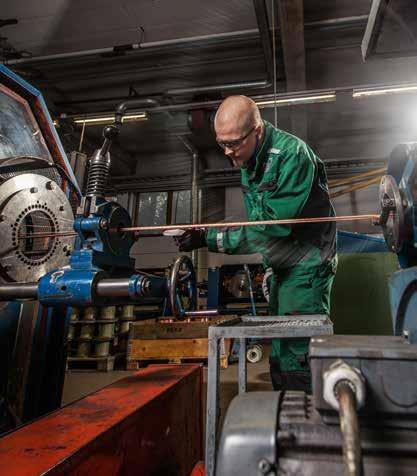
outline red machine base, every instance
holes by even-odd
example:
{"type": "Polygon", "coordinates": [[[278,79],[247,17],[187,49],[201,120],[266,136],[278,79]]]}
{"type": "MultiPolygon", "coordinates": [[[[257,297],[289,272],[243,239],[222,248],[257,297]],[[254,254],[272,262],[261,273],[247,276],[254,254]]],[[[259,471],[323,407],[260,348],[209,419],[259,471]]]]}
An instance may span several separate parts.
{"type": "Polygon", "coordinates": [[[202,371],[199,365],[155,365],[142,370],[78,401],[52,413],[7,435],[0,439],[0,474],[11,476],[57,475],[98,476],[130,475],[157,476],[189,476],[195,464],[202,459],[202,371]]]}

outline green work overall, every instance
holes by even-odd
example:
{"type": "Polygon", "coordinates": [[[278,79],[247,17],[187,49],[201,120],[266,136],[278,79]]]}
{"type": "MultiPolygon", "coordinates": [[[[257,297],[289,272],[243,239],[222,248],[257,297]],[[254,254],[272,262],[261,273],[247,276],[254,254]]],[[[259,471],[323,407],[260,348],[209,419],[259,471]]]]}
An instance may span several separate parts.
{"type": "MultiPolygon", "coordinates": [[[[326,223],[287,225],[258,225],[225,229],[209,228],[206,239],[209,251],[234,254],[262,253],[265,266],[272,267],[274,273],[271,284],[269,311],[273,315],[321,313],[330,314],[330,292],[337,264],[336,249],[336,228],[334,223],[326,223]]],[[[303,141],[284,131],[275,128],[264,120],[265,130],[263,140],[252,161],[253,166],[241,170],[241,183],[248,220],[252,221],[327,216],[335,216],[329,197],[326,174],[323,163],[303,141]]],[[[272,363],[279,367],[279,373],[304,373],[308,379],[309,372],[306,358],[308,350],[308,339],[273,339],[271,357],[272,363]]]]}

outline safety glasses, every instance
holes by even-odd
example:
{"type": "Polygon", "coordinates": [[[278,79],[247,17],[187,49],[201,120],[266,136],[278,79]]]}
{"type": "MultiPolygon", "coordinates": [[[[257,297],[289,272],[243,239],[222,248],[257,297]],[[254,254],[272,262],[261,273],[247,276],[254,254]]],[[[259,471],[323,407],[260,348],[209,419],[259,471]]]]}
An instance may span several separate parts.
{"type": "Polygon", "coordinates": [[[244,140],[255,130],[256,126],[253,126],[245,135],[237,139],[228,141],[217,141],[218,144],[223,150],[227,148],[232,149],[236,149],[241,146],[244,140]]]}

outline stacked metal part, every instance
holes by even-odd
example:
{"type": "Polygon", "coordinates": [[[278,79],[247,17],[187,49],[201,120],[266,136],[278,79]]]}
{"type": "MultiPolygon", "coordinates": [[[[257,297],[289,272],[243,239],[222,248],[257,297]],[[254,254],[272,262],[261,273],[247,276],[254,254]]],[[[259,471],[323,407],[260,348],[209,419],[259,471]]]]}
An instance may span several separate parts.
{"type": "Polygon", "coordinates": [[[127,349],[127,343],[130,326],[131,322],[134,322],[136,319],[134,312],[134,305],[125,305],[121,306],[119,314],[118,340],[118,350],[123,353],[126,353],[127,349]]]}
{"type": "Polygon", "coordinates": [[[69,351],[69,355],[80,359],[87,358],[100,358],[109,356],[113,349],[115,337],[115,327],[117,322],[116,313],[116,306],[112,306],[94,307],[90,306],[83,309],[77,308],[73,308],[70,318],[70,324],[68,336],[69,351]]]}

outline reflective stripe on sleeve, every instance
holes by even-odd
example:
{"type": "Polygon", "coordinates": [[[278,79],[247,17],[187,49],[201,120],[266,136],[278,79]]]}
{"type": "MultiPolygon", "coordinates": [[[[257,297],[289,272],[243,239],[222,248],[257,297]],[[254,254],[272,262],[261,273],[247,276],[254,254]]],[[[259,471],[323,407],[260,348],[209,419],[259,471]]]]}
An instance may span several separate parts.
{"type": "Polygon", "coordinates": [[[223,232],[218,232],[216,238],[217,247],[219,252],[223,253],[225,252],[223,244],[223,232]]]}

